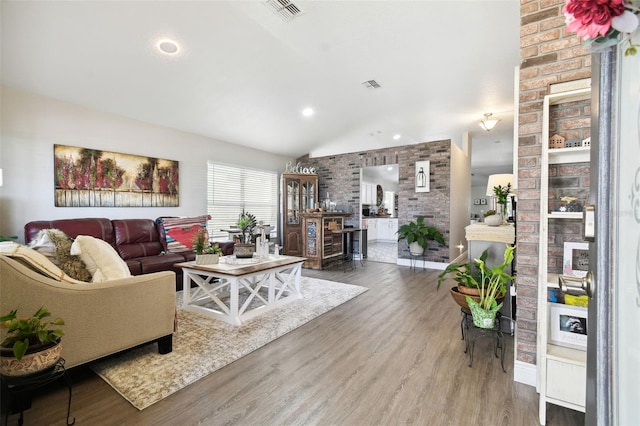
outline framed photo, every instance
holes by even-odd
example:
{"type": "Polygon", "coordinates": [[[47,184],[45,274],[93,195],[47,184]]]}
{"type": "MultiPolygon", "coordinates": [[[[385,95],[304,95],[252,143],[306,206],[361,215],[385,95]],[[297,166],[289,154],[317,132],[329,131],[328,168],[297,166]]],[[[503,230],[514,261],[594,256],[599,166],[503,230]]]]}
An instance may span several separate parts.
{"type": "Polygon", "coordinates": [[[549,343],[582,350],[586,350],[587,342],[587,327],[588,309],[585,307],[573,306],[555,303],[549,303],[549,343]]]}
{"type": "Polygon", "coordinates": [[[564,242],[563,261],[563,275],[574,277],[585,277],[589,269],[588,243],[584,242],[564,242]]]}
{"type": "Polygon", "coordinates": [[[480,205],[480,201],[481,203],[480,199],[475,199],[474,201],[474,205],[480,205]]]}
{"type": "Polygon", "coordinates": [[[415,164],[415,192],[430,192],[430,161],[417,161],[415,164]]]}
{"type": "Polygon", "coordinates": [[[480,201],[481,206],[482,205],[486,205],[487,203],[487,202],[486,198],[482,198],[480,201]]]}

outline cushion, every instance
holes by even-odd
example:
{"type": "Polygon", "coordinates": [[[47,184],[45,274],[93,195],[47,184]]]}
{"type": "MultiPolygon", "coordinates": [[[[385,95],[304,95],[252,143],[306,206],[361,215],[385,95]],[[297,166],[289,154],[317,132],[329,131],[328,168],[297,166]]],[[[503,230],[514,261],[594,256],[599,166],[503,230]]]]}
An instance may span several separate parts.
{"type": "Polygon", "coordinates": [[[161,223],[164,229],[164,233],[166,237],[167,247],[167,251],[172,252],[193,251],[193,242],[198,231],[202,229],[207,233],[206,226],[207,220],[210,219],[210,215],[201,215],[203,216],[176,218],[162,218],[161,223]]]}
{"type": "Polygon", "coordinates": [[[70,255],[71,246],[73,241],[67,234],[57,229],[45,229],[38,232],[35,237],[28,245],[31,248],[48,257],[51,261],[68,275],[73,278],[78,280],[87,282],[91,280],[92,276],[87,269],[85,263],[77,256],[70,255]]]}
{"type": "Polygon", "coordinates": [[[110,244],[100,239],[89,236],[79,235],[76,238],[71,247],[71,255],[77,255],[83,260],[92,276],[92,282],[100,282],[124,278],[132,276],[125,261],[121,258],[110,244]]]}
{"type": "Polygon", "coordinates": [[[75,284],[83,284],[83,282],[72,278],[67,275],[59,268],[54,264],[45,256],[37,251],[26,246],[13,242],[0,242],[0,255],[3,255],[14,258],[33,270],[55,280],[75,284]]]}

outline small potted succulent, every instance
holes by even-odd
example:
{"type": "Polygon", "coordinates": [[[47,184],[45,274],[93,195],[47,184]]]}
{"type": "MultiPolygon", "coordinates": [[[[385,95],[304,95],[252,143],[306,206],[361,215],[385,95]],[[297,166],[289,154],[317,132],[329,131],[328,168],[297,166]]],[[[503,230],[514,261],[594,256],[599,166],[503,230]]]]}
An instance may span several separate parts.
{"type": "Polygon", "coordinates": [[[53,366],[60,358],[62,350],[61,338],[65,333],[56,326],[64,325],[64,321],[60,318],[49,321],[51,314],[46,308],[41,307],[30,317],[18,318],[16,309],[0,318],[0,327],[7,332],[0,344],[0,373],[6,376],[21,376],[34,373],[53,366]]]}
{"type": "Polygon", "coordinates": [[[494,210],[488,210],[488,211],[484,213],[484,221],[487,226],[499,226],[502,222],[502,217],[494,210]]]}
{"type": "Polygon", "coordinates": [[[209,243],[207,233],[205,229],[200,229],[196,234],[193,243],[193,248],[196,253],[196,265],[211,264],[217,264],[219,260],[219,256],[223,252],[218,243],[209,243]]]}

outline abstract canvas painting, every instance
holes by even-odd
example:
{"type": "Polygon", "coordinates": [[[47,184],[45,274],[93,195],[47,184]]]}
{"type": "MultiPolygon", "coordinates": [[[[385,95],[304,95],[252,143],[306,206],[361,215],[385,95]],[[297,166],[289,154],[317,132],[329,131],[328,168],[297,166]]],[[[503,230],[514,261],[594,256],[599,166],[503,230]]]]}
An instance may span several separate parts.
{"type": "Polygon", "coordinates": [[[174,207],[179,205],[179,165],[177,161],[62,145],[54,145],[54,173],[55,207],[174,207]]]}

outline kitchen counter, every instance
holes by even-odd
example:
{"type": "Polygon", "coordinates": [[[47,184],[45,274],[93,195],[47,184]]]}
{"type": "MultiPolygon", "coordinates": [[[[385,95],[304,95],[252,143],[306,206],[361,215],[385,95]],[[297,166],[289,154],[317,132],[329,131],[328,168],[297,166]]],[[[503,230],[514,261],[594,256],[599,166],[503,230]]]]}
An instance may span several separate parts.
{"type": "Polygon", "coordinates": [[[398,218],[390,215],[377,215],[375,216],[362,216],[362,219],[368,220],[369,219],[396,219],[398,218]]]}

